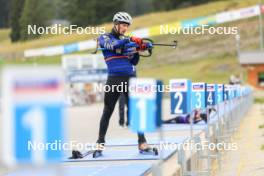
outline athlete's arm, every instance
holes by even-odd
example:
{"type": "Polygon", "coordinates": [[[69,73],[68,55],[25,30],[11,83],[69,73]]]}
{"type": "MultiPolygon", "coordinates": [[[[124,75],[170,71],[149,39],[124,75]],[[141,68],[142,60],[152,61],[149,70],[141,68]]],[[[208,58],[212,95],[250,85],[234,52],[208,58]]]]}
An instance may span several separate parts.
{"type": "Polygon", "coordinates": [[[122,48],[120,49],[122,49],[127,42],[128,44],[130,40],[129,39],[129,38],[122,39],[120,40],[111,38],[107,35],[101,35],[99,38],[99,43],[100,47],[104,48],[108,50],[114,50],[122,48]]]}

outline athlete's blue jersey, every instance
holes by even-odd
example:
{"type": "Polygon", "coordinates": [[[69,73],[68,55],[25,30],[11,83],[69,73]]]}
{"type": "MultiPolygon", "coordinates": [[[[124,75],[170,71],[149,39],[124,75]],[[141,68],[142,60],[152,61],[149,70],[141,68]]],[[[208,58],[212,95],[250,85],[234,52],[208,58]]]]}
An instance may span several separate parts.
{"type": "Polygon", "coordinates": [[[99,37],[99,46],[105,49],[101,52],[103,52],[104,58],[107,65],[108,71],[108,75],[111,76],[134,76],[135,74],[135,68],[134,66],[138,64],[139,58],[139,54],[135,53],[131,55],[125,55],[124,52],[124,46],[128,43],[130,42],[128,38],[120,39],[118,35],[116,35],[113,30],[111,33],[104,34],[99,37]]]}

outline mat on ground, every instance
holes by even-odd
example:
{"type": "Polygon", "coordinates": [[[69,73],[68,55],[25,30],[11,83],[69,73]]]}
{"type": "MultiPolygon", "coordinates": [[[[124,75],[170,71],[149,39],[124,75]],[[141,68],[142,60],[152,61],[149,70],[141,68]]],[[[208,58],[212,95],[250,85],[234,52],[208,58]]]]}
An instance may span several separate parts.
{"type": "Polygon", "coordinates": [[[167,147],[167,148],[162,150],[161,152],[159,149],[159,155],[149,154],[140,154],[136,146],[132,148],[125,148],[121,149],[117,148],[106,148],[103,152],[102,156],[101,156],[97,158],[93,158],[91,154],[83,158],[79,159],[68,159],[68,158],[71,154],[68,155],[67,158],[65,158],[64,162],[78,162],[97,161],[118,161],[137,160],[159,160],[161,155],[163,156],[163,160],[167,160],[168,159],[176,152],[176,148],[172,147],[167,147]]]}
{"type": "Polygon", "coordinates": [[[117,164],[119,165],[111,164],[106,164],[98,166],[64,166],[59,169],[54,169],[50,168],[34,170],[32,169],[22,170],[7,174],[6,176],[59,176],[87,176],[91,175],[96,176],[106,175],[107,172],[107,176],[124,176],[122,175],[131,176],[139,176],[143,175],[151,169],[151,164],[143,163],[132,163],[130,164],[117,164]]]}

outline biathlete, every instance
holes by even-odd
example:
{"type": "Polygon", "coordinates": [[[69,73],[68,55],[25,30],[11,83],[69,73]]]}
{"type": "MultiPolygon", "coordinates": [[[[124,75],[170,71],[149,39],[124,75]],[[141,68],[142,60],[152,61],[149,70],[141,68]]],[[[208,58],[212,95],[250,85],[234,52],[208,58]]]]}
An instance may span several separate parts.
{"type": "MultiPolygon", "coordinates": [[[[106,34],[101,35],[98,39],[98,43],[100,48],[104,48],[102,50],[107,67],[108,71],[108,77],[106,83],[107,86],[110,87],[110,91],[105,92],[104,101],[104,106],[103,113],[101,117],[99,131],[99,135],[98,139],[96,143],[97,149],[94,151],[93,156],[94,157],[100,156],[102,152],[102,147],[105,143],[105,137],[109,125],[109,121],[111,117],[118,99],[121,93],[125,94],[126,99],[126,103],[128,103],[128,83],[130,78],[135,76],[135,67],[138,63],[140,58],[138,51],[143,51],[149,48],[148,43],[144,43],[141,38],[134,37],[130,37],[124,36],[132,22],[132,18],[128,13],[124,12],[119,12],[114,15],[113,20],[114,25],[111,32],[106,34]],[[136,43],[139,47],[135,50],[131,50],[131,47],[127,47],[131,42],[136,43]],[[123,91],[117,90],[118,85],[122,85],[123,91]]],[[[138,148],[140,152],[144,151],[148,152],[153,150],[148,145],[145,137],[143,133],[138,133],[138,148]]]]}

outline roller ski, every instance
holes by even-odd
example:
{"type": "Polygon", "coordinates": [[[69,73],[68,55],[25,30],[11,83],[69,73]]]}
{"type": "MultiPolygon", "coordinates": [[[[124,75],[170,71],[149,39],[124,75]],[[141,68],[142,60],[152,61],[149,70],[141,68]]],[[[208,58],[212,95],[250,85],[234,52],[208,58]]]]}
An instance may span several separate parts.
{"type": "Polygon", "coordinates": [[[143,144],[139,144],[138,149],[139,149],[139,153],[145,155],[153,155],[157,156],[158,154],[158,149],[154,147],[153,148],[148,146],[147,143],[141,143],[143,144]]]}
{"type": "MultiPolygon", "coordinates": [[[[94,158],[98,158],[98,157],[102,156],[102,151],[104,150],[98,145],[100,144],[96,144],[96,149],[94,150],[90,150],[86,152],[82,153],[81,152],[77,150],[73,150],[72,152],[72,156],[68,158],[71,159],[81,159],[86,157],[87,156],[92,154],[93,159],[94,158]]],[[[101,145],[104,146],[104,144],[101,145]]]]}
{"type": "Polygon", "coordinates": [[[72,156],[68,158],[71,159],[81,159],[89,155],[94,153],[94,150],[92,150],[82,153],[81,152],[77,150],[73,150],[72,152],[72,156]]]}

